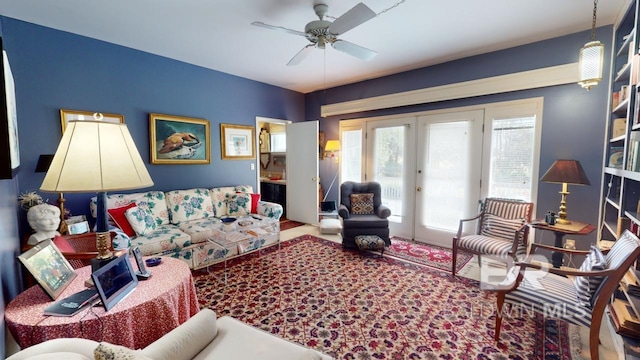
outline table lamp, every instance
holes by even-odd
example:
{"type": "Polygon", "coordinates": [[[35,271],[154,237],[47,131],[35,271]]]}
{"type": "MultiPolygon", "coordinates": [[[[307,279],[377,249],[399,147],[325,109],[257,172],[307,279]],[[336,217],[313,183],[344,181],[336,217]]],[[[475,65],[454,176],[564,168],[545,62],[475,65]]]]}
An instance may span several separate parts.
{"type": "Polygon", "coordinates": [[[552,183],[562,183],[562,191],[559,192],[562,196],[558,215],[557,224],[571,224],[571,221],[567,220],[566,205],[566,198],[569,193],[568,190],[568,184],[581,185],[591,185],[579,161],[575,160],[556,160],[543,176],[542,175],[541,181],[552,183]]]}
{"type": "Polygon", "coordinates": [[[97,192],[96,246],[98,251],[98,256],[90,261],[94,270],[104,265],[114,258],[113,254],[110,250],[110,239],[107,223],[106,191],[138,189],[152,186],[153,182],[125,124],[99,121],[70,121],[65,131],[41,186],[39,190],[47,192],[65,192],[70,193],[97,192]]]}

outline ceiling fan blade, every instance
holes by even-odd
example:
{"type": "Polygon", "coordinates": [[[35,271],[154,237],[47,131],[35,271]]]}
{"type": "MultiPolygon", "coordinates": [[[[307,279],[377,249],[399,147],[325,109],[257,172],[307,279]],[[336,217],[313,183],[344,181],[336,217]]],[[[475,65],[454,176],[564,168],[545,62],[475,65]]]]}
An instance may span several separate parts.
{"type": "Polygon", "coordinates": [[[295,35],[302,36],[307,35],[303,32],[298,31],[278,26],[269,25],[261,22],[255,21],[250,24],[252,25],[268,29],[273,30],[279,31],[295,35]]]}
{"type": "Polygon", "coordinates": [[[337,19],[330,25],[328,30],[330,34],[337,35],[343,34],[346,32],[375,17],[377,15],[369,7],[362,3],[359,3],[341,16],[337,19]]]}
{"type": "Polygon", "coordinates": [[[377,54],[377,52],[349,42],[342,40],[337,40],[331,45],[336,49],[345,53],[363,60],[368,61],[374,58],[377,54]]]}
{"type": "Polygon", "coordinates": [[[299,51],[287,64],[287,66],[291,66],[296,65],[303,61],[314,49],[315,48],[315,44],[309,44],[299,51]]]}

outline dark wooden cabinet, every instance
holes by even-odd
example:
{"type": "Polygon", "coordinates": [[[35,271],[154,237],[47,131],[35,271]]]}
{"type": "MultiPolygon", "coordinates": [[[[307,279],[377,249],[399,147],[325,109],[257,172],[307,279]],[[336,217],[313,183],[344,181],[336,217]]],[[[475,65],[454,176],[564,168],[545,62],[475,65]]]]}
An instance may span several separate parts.
{"type": "Polygon", "coordinates": [[[277,203],[283,206],[283,217],[286,217],[286,185],[267,182],[260,182],[261,192],[261,200],[270,202],[277,203]]]}

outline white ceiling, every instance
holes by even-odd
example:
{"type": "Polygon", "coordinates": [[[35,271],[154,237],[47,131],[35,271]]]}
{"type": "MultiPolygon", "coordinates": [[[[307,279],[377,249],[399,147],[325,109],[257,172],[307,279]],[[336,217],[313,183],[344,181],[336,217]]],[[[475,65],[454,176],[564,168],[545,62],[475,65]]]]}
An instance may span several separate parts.
{"type": "MultiPolygon", "coordinates": [[[[298,66],[286,66],[286,62],[308,43],[305,38],[253,26],[250,22],[257,21],[301,31],[308,22],[317,19],[312,6],[320,0],[15,0],[0,0],[0,14],[33,23],[113,43],[305,93],[321,89],[368,79],[590,29],[594,2],[586,0],[409,0],[344,34],[340,38],[378,52],[378,56],[368,63],[328,47],[324,53],[317,49],[298,66]]],[[[622,8],[630,0],[603,0],[598,3],[597,27],[614,23],[622,8]]],[[[338,17],[362,0],[325,0],[329,7],[328,15],[338,17]]],[[[400,0],[363,0],[376,14],[394,5],[400,0]]]]}

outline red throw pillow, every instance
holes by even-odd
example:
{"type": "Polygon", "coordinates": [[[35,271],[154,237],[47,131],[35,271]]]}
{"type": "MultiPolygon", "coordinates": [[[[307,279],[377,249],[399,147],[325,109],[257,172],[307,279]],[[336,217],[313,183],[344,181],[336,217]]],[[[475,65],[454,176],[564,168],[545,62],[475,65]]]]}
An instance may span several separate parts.
{"type": "MultiPolygon", "coordinates": [[[[258,202],[260,199],[261,194],[249,194],[251,197],[251,207],[250,212],[254,214],[256,214],[258,213],[257,208],[258,202]]],[[[236,191],[236,194],[241,194],[244,193],[240,191],[236,191]]]]}
{"type": "Polygon", "coordinates": [[[109,216],[118,227],[126,234],[130,237],[136,236],[136,233],[128,221],[125,216],[125,211],[136,206],[135,202],[119,208],[108,209],[109,216]]]}
{"type": "Polygon", "coordinates": [[[76,252],[74,248],[70,245],[66,238],[62,236],[56,235],[53,240],[53,242],[58,249],[63,253],[74,253],[76,252]]]}
{"type": "Polygon", "coordinates": [[[257,211],[258,204],[258,200],[259,202],[261,194],[250,194],[251,196],[251,213],[256,214],[257,214],[258,210],[257,211]]]}

